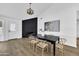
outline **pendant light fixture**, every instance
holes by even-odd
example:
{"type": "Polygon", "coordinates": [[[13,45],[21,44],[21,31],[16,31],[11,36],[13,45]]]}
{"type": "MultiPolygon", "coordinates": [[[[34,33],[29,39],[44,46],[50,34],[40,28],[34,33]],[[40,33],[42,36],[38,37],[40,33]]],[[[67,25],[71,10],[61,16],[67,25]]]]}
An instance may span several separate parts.
{"type": "Polygon", "coordinates": [[[34,14],[34,10],[32,10],[31,5],[33,3],[29,3],[29,9],[27,9],[27,14],[29,15],[33,15],[34,14]]]}

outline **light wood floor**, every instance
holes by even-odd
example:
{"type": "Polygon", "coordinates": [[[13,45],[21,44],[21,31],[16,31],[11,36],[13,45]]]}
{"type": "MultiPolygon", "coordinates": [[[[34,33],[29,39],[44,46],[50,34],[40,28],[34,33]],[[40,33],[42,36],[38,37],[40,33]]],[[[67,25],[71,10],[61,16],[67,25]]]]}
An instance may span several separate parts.
{"type": "MultiPolygon", "coordinates": [[[[29,47],[29,42],[28,44],[29,40],[28,38],[23,38],[21,39],[15,39],[4,42],[0,42],[0,55],[3,56],[40,56],[41,54],[41,53],[39,50],[37,53],[33,51],[33,49],[29,47]]],[[[78,42],[77,46],[78,46],[77,48],[70,47],[68,46],[64,46],[64,56],[79,56],[79,42],[79,38],[78,41],[76,42],[78,42]]],[[[49,45],[49,52],[47,52],[49,53],[45,52],[45,56],[54,56],[52,55],[51,54],[50,48],[51,48],[49,45]]],[[[61,56],[61,52],[60,54],[57,48],[56,50],[56,56],[61,56]]]]}

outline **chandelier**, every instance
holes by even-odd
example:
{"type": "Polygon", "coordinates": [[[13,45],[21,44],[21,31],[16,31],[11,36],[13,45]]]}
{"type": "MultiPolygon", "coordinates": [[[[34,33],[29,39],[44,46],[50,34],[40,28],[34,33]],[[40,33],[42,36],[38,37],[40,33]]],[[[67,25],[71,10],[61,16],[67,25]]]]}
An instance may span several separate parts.
{"type": "Polygon", "coordinates": [[[29,3],[29,9],[27,9],[27,14],[31,15],[34,14],[34,10],[32,10],[31,5],[31,3],[29,3]]]}

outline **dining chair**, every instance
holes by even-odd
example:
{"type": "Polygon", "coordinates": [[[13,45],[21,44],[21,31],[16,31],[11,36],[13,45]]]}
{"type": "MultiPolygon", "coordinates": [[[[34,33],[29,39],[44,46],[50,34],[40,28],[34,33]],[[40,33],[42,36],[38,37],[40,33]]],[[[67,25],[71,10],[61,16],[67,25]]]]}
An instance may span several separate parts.
{"type": "Polygon", "coordinates": [[[59,42],[57,42],[56,47],[58,48],[58,52],[61,53],[62,57],[64,54],[64,47],[65,39],[64,38],[60,38],[59,42]]]}
{"type": "Polygon", "coordinates": [[[42,40],[40,40],[38,44],[36,46],[36,51],[37,53],[37,49],[40,48],[41,48],[42,52],[42,57],[44,54],[45,49],[46,49],[48,53],[48,43],[46,41],[42,40]]]}
{"type": "Polygon", "coordinates": [[[30,45],[30,49],[32,46],[33,50],[34,52],[36,48],[36,44],[40,41],[38,40],[37,39],[37,38],[33,36],[30,36],[29,39],[30,39],[29,43],[30,45]]]}

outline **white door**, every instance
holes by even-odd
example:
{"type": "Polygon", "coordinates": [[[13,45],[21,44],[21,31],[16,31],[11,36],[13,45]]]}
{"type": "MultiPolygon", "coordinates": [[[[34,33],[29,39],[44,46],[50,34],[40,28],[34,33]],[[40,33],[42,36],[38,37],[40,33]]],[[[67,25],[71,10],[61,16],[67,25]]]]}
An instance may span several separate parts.
{"type": "Polygon", "coordinates": [[[13,39],[17,37],[17,24],[16,20],[9,20],[8,23],[8,39],[13,39]]]}

